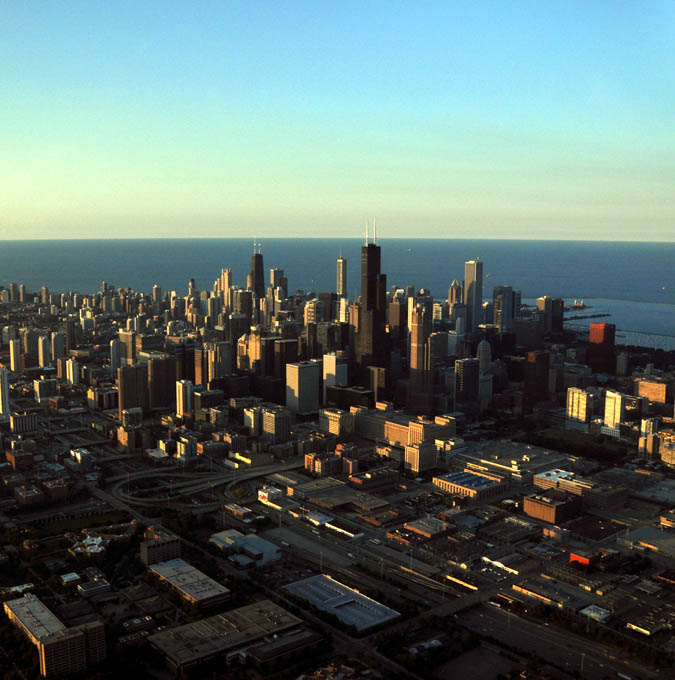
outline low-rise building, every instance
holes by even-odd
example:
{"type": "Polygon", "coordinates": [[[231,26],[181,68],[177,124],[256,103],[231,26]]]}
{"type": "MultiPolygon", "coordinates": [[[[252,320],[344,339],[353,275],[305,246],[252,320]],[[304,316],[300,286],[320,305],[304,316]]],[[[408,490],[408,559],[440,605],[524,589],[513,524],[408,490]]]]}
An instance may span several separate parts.
{"type": "Polygon", "coordinates": [[[231,596],[230,590],[218,583],[196,568],[181,559],[175,559],[154,564],[148,567],[160,580],[166,582],[173,588],[188,602],[197,605],[200,609],[204,609],[217,606],[229,600],[231,596]]]}

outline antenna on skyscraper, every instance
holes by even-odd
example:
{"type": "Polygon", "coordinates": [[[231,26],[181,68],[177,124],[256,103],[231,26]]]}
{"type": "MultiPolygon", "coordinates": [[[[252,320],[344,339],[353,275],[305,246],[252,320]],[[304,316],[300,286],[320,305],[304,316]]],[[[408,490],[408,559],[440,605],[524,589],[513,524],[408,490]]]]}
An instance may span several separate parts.
{"type": "Polygon", "coordinates": [[[365,233],[365,244],[368,245],[369,233],[369,223],[367,219],[366,218],[365,233]]]}
{"type": "Polygon", "coordinates": [[[374,216],[374,238],[373,243],[376,244],[377,242],[376,223],[376,219],[374,216]]]}

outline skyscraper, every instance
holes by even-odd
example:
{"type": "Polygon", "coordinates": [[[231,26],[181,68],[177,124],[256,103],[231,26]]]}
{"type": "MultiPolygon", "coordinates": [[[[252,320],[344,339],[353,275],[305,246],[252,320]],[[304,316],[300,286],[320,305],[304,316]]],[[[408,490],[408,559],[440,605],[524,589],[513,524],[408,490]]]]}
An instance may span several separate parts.
{"type": "Polygon", "coordinates": [[[462,302],[462,290],[461,286],[458,281],[454,279],[451,284],[448,291],[448,296],[447,301],[449,305],[462,302]]]}
{"type": "Polygon", "coordinates": [[[118,392],[119,414],[120,419],[123,411],[131,408],[138,407],[142,408],[145,413],[148,409],[149,404],[148,383],[148,370],[147,365],[135,364],[137,365],[122,366],[117,370],[118,382],[118,392]]]}
{"type": "Polygon", "coordinates": [[[191,417],[193,408],[194,390],[193,383],[189,380],[180,380],[176,382],[176,415],[181,418],[186,417],[191,417]]]}
{"type": "Polygon", "coordinates": [[[465,359],[459,359],[455,361],[455,408],[459,410],[470,410],[477,407],[479,396],[480,372],[480,363],[478,359],[470,358],[465,359]]]}
{"type": "Polygon", "coordinates": [[[339,298],[347,297],[347,260],[340,255],[337,259],[337,294],[339,298]]]}
{"type": "MultiPolygon", "coordinates": [[[[263,260],[262,252],[254,250],[251,261],[250,288],[259,300],[265,296],[265,282],[263,260]]],[[[261,244],[257,244],[258,249],[261,244]]]]}
{"type": "Polygon", "coordinates": [[[20,340],[16,339],[12,339],[9,343],[10,365],[11,371],[19,373],[22,371],[21,352],[21,344],[20,340]]]}
{"type": "Polygon", "coordinates": [[[483,295],[482,291],[483,285],[483,263],[478,259],[465,262],[464,304],[467,306],[467,332],[472,332],[480,322],[482,309],[483,295]]]}
{"type": "Polygon", "coordinates": [[[369,382],[368,366],[386,367],[387,347],[385,328],[386,318],[386,275],[381,273],[381,248],[374,242],[369,244],[366,236],[366,243],[362,248],[361,265],[361,296],[359,326],[356,341],[356,361],[359,373],[359,381],[364,386],[368,386],[369,382]]]}
{"type": "Polygon", "coordinates": [[[422,304],[418,304],[412,311],[410,321],[410,375],[408,395],[408,406],[416,410],[427,412],[431,405],[431,378],[432,374],[430,370],[427,342],[432,330],[432,316],[422,304]]]}
{"type": "Polygon", "coordinates": [[[10,402],[9,395],[10,397],[8,372],[6,368],[0,368],[0,418],[4,419],[8,418],[11,413],[10,402]]]}
{"type": "Polygon", "coordinates": [[[493,290],[493,312],[494,324],[497,325],[501,332],[507,332],[512,330],[514,314],[514,293],[511,286],[501,285],[503,286],[495,286],[493,290]]]}
{"type": "Polygon", "coordinates": [[[594,372],[611,373],[615,373],[616,361],[614,354],[615,350],[615,325],[604,323],[591,323],[589,330],[589,344],[587,348],[587,362],[594,372]]]}
{"type": "Polygon", "coordinates": [[[51,354],[50,341],[47,336],[40,336],[38,339],[38,362],[40,367],[44,368],[49,366],[51,362],[51,354]]]}

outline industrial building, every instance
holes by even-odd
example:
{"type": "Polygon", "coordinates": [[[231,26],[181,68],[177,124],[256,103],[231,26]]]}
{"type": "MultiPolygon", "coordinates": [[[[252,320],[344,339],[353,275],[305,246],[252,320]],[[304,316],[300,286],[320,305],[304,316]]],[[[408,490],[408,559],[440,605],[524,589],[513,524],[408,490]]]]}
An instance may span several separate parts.
{"type": "Polygon", "coordinates": [[[167,582],[173,588],[187,601],[196,605],[200,608],[207,608],[217,606],[229,600],[231,595],[230,590],[215,581],[202,572],[181,559],[173,559],[167,561],[151,565],[150,570],[163,581],[167,582]]]}
{"type": "Polygon", "coordinates": [[[559,524],[574,518],[580,515],[582,511],[582,500],[580,496],[569,495],[554,489],[551,489],[543,493],[526,496],[524,500],[524,511],[526,515],[538,519],[554,524],[559,524]]]}
{"type": "Polygon", "coordinates": [[[256,603],[203,619],[149,636],[149,641],[166,659],[169,664],[178,672],[191,668],[203,663],[236,651],[246,649],[246,653],[251,653],[249,647],[268,638],[279,636],[282,640],[287,638],[281,634],[294,632],[302,623],[299,618],[269,600],[263,600],[256,603]]]}
{"type": "Polygon", "coordinates": [[[399,612],[391,609],[326,575],[320,574],[284,586],[284,590],[295,596],[302,598],[320,610],[333,614],[345,625],[352,625],[360,632],[392,620],[400,616],[399,612]]]}
{"type": "Polygon", "coordinates": [[[467,471],[462,471],[440,475],[433,478],[433,484],[446,493],[469,497],[476,500],[480,500],[498,495],[507,488],[504,481],[497,477],[482,475],[467,471]]]}

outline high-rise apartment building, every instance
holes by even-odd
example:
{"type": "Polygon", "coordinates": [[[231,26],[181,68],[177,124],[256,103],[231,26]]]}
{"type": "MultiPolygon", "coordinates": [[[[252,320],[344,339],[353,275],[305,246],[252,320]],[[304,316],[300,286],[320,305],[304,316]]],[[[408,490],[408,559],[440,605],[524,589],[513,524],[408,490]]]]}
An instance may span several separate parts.
{"type": "Polygon", "coordinates": [[[472,332],[481,321],[483,297],[483,262],[477,259],[465,262],[464,303],[467,309],[467,325],[466,332],[472,332]]]}
{"type": "Polygon", "coordinates": [[[54,361],[65,356],[65,337],[63,333],[59,331],[51,333],[51,354],[54,361]]]}

